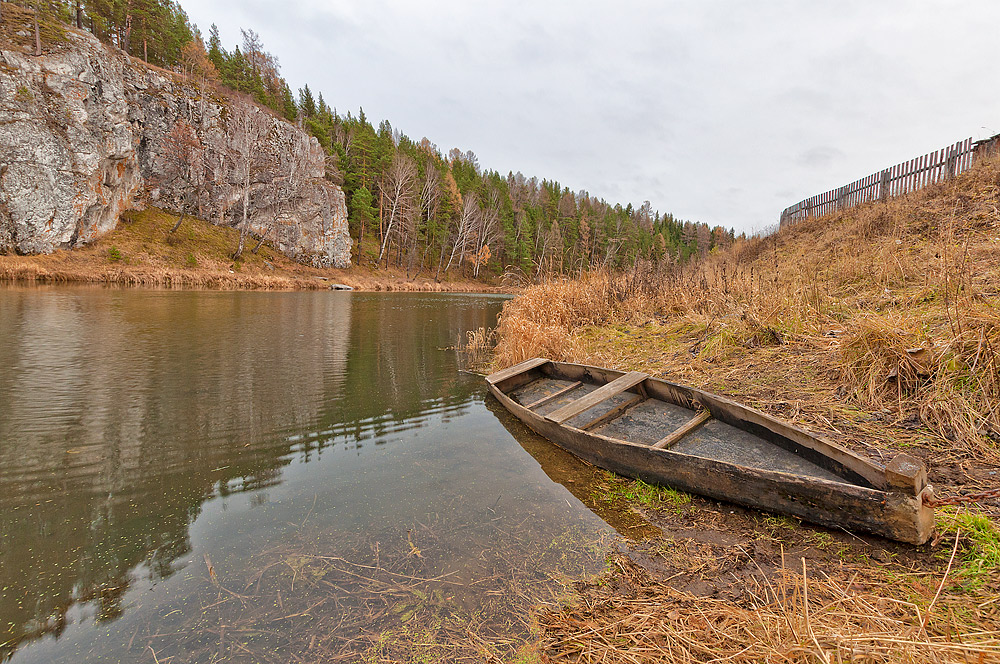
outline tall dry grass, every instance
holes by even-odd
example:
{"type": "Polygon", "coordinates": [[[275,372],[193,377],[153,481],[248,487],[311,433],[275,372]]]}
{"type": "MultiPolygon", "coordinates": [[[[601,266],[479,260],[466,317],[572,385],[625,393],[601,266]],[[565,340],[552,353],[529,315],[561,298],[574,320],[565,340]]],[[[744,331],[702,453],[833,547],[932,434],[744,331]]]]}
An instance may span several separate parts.
{"type": "MultiPolygon", "coordinates": [[[[771,236],[750,238],[684,267],[640,265],[625,275],[594,274],[575,281],[560,281],[534,286],[504,307],[498,329],[500,338],[495,361],[498,368],[535,356],[581,361],[590,359],[580,337],[589,329],[654,321],[663,326],[701,330],[688,358],[711,362],[746,355],[761,347],[795,347],[795,352],[773,354],[768,361],[790,363],[821,353],[837,375],[837,386],[861,408],[888,413],[899,419],[915,414],[925,425],[972,455],[996,454],[1000,432],[1000,162],[990,158],[956,179],[883,203],[872,204],[787,227],[771,236]]],[[[739,367],[730,367],[734,379],[739,380],[739,367]]]]}
{"type": "Polygon", "coordinates": [[[603,270],[586,274],[575,280],[560,279],[527,288],[522,294],[504,304],[497,328],[497,343],[494,362],[498,367],[506,367],[532,357],[542,356],[560,360],[576,359],[580,352],[573,338],[573,331],[583,326],[598,325],[649,318],[648,312],[656,309],[662,298],[661,274],[649,263],[640,263],[632,272],[613,275],[603,270]]]}
{"type": "Polygon", "coordinates": [[[870,663],[925,662],[952,663],[1000,661],[1000,626],[987,604],[980,608],[981,617],[958,613],[941,596],[919,604],[904,597],[866,591],[856,574],[835,576],[809,571],[803,558],[799,570],[781,569],[772,581],[762,574],[745,588],[741,601],[709,597],[696,597],[655,580],[626,556],[615,556],[608,578],[586,585],[576,603],[540,612],[537,617],[542,636],[539,647],[549,661],[582,663],[689,662],[730,662],[744,664],[763,662],[814,663],[866,662],[870,663]],[[975,630],[961,624],[963,620],[977,620],[975,630]]]}

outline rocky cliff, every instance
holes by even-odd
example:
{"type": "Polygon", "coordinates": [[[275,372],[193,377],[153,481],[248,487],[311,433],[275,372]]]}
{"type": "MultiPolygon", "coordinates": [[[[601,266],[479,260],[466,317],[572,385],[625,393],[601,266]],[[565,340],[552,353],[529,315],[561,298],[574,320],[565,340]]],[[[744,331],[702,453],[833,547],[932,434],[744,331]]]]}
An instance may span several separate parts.
{"type": "Polygon", "coordinates": [[[123,209],[151,204],[198,215],[217,223],[246,227],[251,234],[264,235],[288,256],[319,266],[347,267],[350,263],[351,241],[347,229],[345,197],[342,189],[326,177],[325,155],[315,138],[251,103],[225,96],[181,75],[154,68],[102,44],[89,33],[67,30],[61,43],[36,58],[11,41],[0,47],[0,252],[45,253],[86,243],[113,229],[123,209]]]}

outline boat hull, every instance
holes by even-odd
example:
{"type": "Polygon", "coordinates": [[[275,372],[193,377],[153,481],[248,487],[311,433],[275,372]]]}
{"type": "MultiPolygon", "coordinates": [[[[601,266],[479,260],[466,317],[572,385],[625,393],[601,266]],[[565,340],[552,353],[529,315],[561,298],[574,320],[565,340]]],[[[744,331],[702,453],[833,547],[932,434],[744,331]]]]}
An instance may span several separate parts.
{"type": "MultiPolygon", "coordinates": [[[[929,538],[933,527],[933,512],[920,500],[921,485],[911,491],[893,490],[882,467],[757,411],[713,395],[652,378],[647,379],[645,387],[651,394],[681,394],[681,398],[694,398],[703,405],[713,405],[713,415],[728,416],[732,421],[754,419],[756,428],[777,429],[783,436],[792,432],[827,455],[834,451],[843,456],[841,461],[850,467],[844,474],[857,477],[857,483],[802,476],[746,466],[612,438],[555,422],[515,401],[504,390],[504,384],[525,380],[514,376],[489,385],[490,391],[504,407],[535,432],[587,462],[622,475],[737,504],[792,516],[828,527],[863,531],[914,544],[922,544],[929,538]],[[727,406],[725,414],[717,410],[720,405],[727,406]]],[[[583,372],[590,376],[619,377],[622,373],[581,365],[551,363],[551,369],[558,372],[561,368],[571,378],[583,372]]]]}

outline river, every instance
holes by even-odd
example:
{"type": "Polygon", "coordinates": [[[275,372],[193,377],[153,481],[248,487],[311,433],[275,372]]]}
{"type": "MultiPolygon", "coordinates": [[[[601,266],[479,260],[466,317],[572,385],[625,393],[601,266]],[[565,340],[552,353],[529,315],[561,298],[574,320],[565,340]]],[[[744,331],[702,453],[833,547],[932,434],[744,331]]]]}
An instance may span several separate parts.
{"type": "Polygon", "coordinates": [[[481,377],[464,372],[458,347],[469,330],[494,325],[504,299],[482,295],[169,291],[56,287],[1,287],[0,306],[0,662],[109,662],[318,661],[372,657],[391,648],[447,648],[448,636],[465,630],[502,651],[527,638],[527,607],[554,598],[568,578],[599,570],[615,530],[585,504],[594,473],[528,432],[489,398],[481,377]]]}

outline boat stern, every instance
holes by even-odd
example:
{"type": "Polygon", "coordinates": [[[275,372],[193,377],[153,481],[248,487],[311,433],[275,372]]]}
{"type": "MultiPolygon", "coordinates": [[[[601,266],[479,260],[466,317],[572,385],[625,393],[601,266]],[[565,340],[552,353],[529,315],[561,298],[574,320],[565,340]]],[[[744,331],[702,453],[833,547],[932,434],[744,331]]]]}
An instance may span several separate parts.
{"type": "Polygon", "coordinates": [[[930,492],[931,488],[928,483],[926,466],[920,460],[906,454],[899,454],[891,460],[885,469],[887,483],[889,519],[887,525],[893,532],[892,536],[897,539],[919,545],[924,543],[931,537],[935,525],[933,509],[923,501],[925,493],[930,492]]]}

